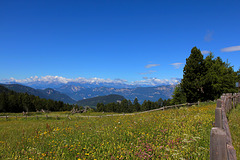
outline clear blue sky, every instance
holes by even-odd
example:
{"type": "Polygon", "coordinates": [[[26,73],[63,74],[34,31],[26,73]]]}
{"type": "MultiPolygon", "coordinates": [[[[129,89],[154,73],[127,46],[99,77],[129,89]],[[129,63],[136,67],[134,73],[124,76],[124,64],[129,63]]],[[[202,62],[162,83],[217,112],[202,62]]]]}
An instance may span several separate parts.
{"type": "Polygon", "coordinates": [[[182,72],[186,59],[190,54],[192,47],[196,46],[202,51],[212,51],[215,57],[220,56],[224,61],[228,60],[236,71],[240,66],[240,8],[240,0],[227,0],[223,1],[219,0],[191,0],[187,1],[181,0],[156,1],[126,0],[98,0],[94,1],[90,0],[85,1],[79,0],[72,1],[32,0],[0,0],[0,55],[1,59],[0,68],[0,79],[7,79],[11,77],[18,79],[22,79],[34,76],[44,76],[48,75],[72,78],[82,77],[89,78],[97,77],[107,79],[123,79],[129,82],[143,80],[143,77],[148,78],[154,77],[160,79],[182,78],[183,72],[182,72]],[[224,49],[228,47],[234,47],[232,48],[224,49]]]}

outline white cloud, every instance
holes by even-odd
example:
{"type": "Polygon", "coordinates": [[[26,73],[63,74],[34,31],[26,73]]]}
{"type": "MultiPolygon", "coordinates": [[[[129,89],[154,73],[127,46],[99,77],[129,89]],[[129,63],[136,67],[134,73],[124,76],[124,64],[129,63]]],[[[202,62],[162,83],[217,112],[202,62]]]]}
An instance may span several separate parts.
{"type": "Polygon", "coordinates": [[[149,70],[149,71],[141,73],[138,74],[142,75],[151,74],[157,71],[152,70],[149,70]]]}
{"type": "Polygon", "coordinates": [[[221,49],[221,52],[227,52],[240,51],[240,46],[231,46],[233,47],[229,47],[221,49]]]}
{"type": "Polygon", "coordinates": [[[174,85],[179,83],[180,81],[179,79],[175,78],[169,79],[171,80],[167,79],[163,79],[153,78],[150,78],[146,79],[138,81],[134,81],[133,84],[137,85],[152,86],[168,85],[174,85]]]}
{"type": "Polygon", "coordinates": [[[19,79],[11,78],[8,80],[3,80],[6,81],[20,83],[24,83],[39,82],[49,82],[47,83],[56,82],[63,83],[67,83],[72,79],[68,79],[64,77],[54,76],[47,75],[47,76],[39,78],[40,77],[36,76],[24,79],[19,79]]]}
{"type": "Polygon", "coordinates": [[[210,52],[211,51],[207,51],[205,50],[200,52],[203,54],[209,54],[210,52]]]}
{"type": "Polygon", "coordinates": [[[169,65],[173,65],[175,69],[179,69],[180,67],[183,63],[173,63],[169,65]]]}
{"type": "Polygon", "coordinates": [[[161,65],[159,64],[149,64],[144,67],[146,68],[150,68],[155,67],[161,65]]]}
{"type": "Polygon", "coordinates": [[[27,84],[36,82],[40,82],[48,84],[54,83],[61,84],[66,84],[69,82],[74,82],[82,84],[86,84],[87,83],[92,84],[106,83],[124,84],[131,85],[148,86],[170,85],[169,84],[171,85],[179,83],[179,79],[175,78],[169,79],[171,80],[166,79],[162,79],[154,78],[143,77],[143,80],[128,82],[127,80],[121,79],[113,79],[115,80],[109,79],[104,79],[95,77],[93,78],[88,78],[80,77],[73,79],[63,77],[59,76],[52,76],[48,75],[43,77],[38,77],[36,76],[24,79],[18,79],[12,78],[8,79],[0,80],[0,83],[16,83],[27,84]]]}
{"type": "Polygon", "coordinates": [[[40,77],[42,78],[37,77],[37,76],[24,79],[17,79],[13,78],[2,80],[2,82],[11,82],[27,84],[26,83],[38,82],[53,83],[53,82],[57,83],[61,83],[65,84],[69,82],[87,83],[123,83],[127,82],[127,80],[119,79],[113,79],[115,80],[108,79],[104,79],[93,77],[95,78],[90,78],[88,79],[83,77],[79,77],[75,79],[71,79],[59,76],[52,76],[49,75],[45,76],[40,77]]]}

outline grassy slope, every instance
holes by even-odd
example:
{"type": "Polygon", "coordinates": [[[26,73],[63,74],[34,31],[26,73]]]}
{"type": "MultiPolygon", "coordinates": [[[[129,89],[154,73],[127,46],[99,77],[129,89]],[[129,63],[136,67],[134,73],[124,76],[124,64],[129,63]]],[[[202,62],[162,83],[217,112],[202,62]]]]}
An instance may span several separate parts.
{"type": "MultiPolygon", "coordinates": [[[[77,118],[75,117],[88,116],[102,116],[116,114],[120,114],[122,113],[108,112],[94,112],[90,111],[83,113],[79,113],[73,114],[72,115],[70,111],[60,111],[56,112],[45,113],[39,112],[30,112],[29,111],[28,116],[33,117],[35,117],[36,120],[36,116],[41,117],[46,117],[47,114],[49,118],[50,117],[55,117],[56,119],[56,116],[62,117],[66,117],[68,116],[73,117],[77,118]]],[[[13,117],[17,116],[17,118],[26,117],[21,113],[0,113],[0,116],[4,116],[13,117]]]]}
{"type": "Polygon", "coordinates": [[[236,151],[237,159],[240,159],[240,131],[240,104],[235,108],[237,109],[233,109],[230,113],[229,115],[228,113],[228,121],[232,138],[233,144],[234,147],[236,151]]]}
{"type": "Polygon", "coordinates": [[[30,159],[96,159],[121,159],[125,158],[132,159],[178,159],[182,158],[187,159],[209,159],[209,149],[210,133],[214,119],[214,114],[215,104],[205,105],[205,106],[174,109],[153,112],[136,115],[126,116],[107,117],[97,118],[78,118],[74,115],[71,120],[64,118],[58,120],[55,118],[46,119],[45,117],[38,120],[34,117],[26,119],[22,118],[15,119],[14,116],[7,121],[3,118],[0,119],[0,159],[30,159]]]}

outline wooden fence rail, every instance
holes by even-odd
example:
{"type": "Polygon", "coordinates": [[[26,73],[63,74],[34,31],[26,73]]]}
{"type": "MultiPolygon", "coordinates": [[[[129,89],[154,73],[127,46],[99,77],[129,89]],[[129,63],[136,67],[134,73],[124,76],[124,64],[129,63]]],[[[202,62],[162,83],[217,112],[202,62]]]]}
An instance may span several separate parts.
{"type": "Polygon", "coordinates": [[[212,128],[210,136],[210,160],[237,160],[236,156],[236,152],[232,144],[231,134],[230,131],[228,123],[226,114],[231,111],[231,109],[235,108],[238,103],[240,103],[240,94],[238,93],[230,94],[232,93],[226,93],[228,94],[223,94],[220,99],[217,100],[217,105],[215,111],[215,126],[212,128]]]}
{"type": "MultiPolygon", "coordinates": [[[[104,117],[117,116],[134,115],[150,112],[161,110],[169,109],[173,108],[177,108],[185,106],[199,105],[200,102],[196,102],[198,103],[188,103],[175,105],[169,106],[164,106],[160,108],[144,111],[140,112],[130,113],[112,114],[107,115],[106,113],[106,115],[102,115],[90,116],[89,115],[83,116],[77,116],[80,117],[85,117],[89,119],[89,117],[101,117],[99,118],[104,117]]],[[[4,119],[8,120],[8,118],[12,117],[16,117],[16,121],[17,119],[18,118],[25,117],[26,120],[29,117],[34,117],[36,116],[31,116],[25,115],[23,116],[0,116],[0,118],[6,118],[4,119]]],[[[47,120],[48,119],[53,117],[55,116],[51,116],[46,114],[45,116],[47,120]]],[[[56,119],[60,119],[60,117],[66,117],[64,116],[56,115],[56,119]]],[[[40,117],[44,117],[44,115],[40,115],[35,117],[37,118],[35,119],[39,119],[40,117]]],[[[71,120],[70,116],[68,115],[67,114],[67,119],[71,120]]]]}

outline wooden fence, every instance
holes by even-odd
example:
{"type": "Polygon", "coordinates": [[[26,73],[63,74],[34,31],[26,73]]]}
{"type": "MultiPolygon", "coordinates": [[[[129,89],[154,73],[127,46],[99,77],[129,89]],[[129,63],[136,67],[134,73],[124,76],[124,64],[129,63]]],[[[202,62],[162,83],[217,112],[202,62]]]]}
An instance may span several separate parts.
{"type": "Polygon", "coordinates": [[[236,156],[236,152],[232,144],[232,141],[229,127],[227,119],[226,114],[231,111],[231,109],[235,108],[238,103],[240,103],[240,94],[238,93],[230,94],[232,93],[226,93],[228,94],[223,94],[220,99],[217,100],[217,105],[215,111],[215,122],[214,126],[211,131],[210,138],[210,160],[237,160],[236,156]]]}
{"type": "MultiPolygon", "coordinates": [[[[194,105],[199,105],[200,103],[201,102],[197,102],[195,103],[187,103],[175,105],[169,106],[164,106],[160,108],[144,111],[140,112],[130,113],[114,114],[107,114],[92,116],[89,115],[83,116],[84,115],[80,116],[75,116],[78,118],[83,117],[84,119],[84,117],[89,119],[90,118],[97,117],[102,118],[102,117],[119,116],[136,115],[144,113],[156,111],[161,110],[163,111],[167,109],[170,109],[184,107],[184,106],[187,107],[194,105]]],[[[46,117],[46,119],[54,118],[54,116],[52,115],[45,114],[47,115],[43,116],[45,115],[33,116],[24,115],[22,116],[0,116],[0,118],[5,118],[7,120],[12,117],[15,117],[17,121],[18,118],[23,118],[27,119],[31,117],[36,117],[34,118],[39,119],[41,117],[46,117]]],[[[65,117],[70,120],[71,120],[70,114],[66,116],[55,115],[56,119],[59,119],[65,117]]]]}

